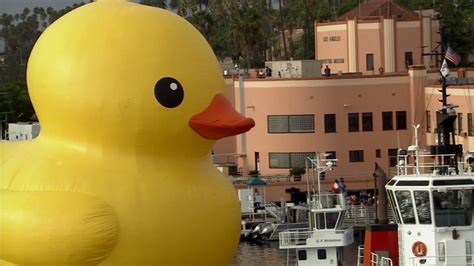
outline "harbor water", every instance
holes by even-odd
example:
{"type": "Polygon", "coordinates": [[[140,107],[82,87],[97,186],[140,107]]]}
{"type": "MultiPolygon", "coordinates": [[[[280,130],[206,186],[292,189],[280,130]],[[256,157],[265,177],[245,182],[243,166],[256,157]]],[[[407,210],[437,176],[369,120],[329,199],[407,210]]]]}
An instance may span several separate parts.
{"type": "MultiPolygon", "coordinates": [[[[266,265],[264,266],[296,265],[296,254],[295,250],[280,250],[278,241],[271,241],[264,243],[254,243],[241,241],[236,255],[232,263],[232,266],[254,266],[266,265]]],[[[353,244],[344,248],[344,253],[345,265],[349,266],[353,266],[357,265],[357,259],[358,239],[356,238],[353,244]]]]}

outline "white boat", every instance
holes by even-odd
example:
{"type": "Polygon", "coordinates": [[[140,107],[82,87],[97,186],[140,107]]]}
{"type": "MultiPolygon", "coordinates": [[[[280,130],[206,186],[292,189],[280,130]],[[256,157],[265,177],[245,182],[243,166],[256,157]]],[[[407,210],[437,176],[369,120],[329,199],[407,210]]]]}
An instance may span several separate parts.
{"type": "Polygon", "coordinates": [[[366,241],[364,247],[364,265],[427,265],[446,266],[450,265],[465,266],[474,266],[474,223],[474,177],[470,163],[473,157],[473,153],[462,153],[462,146],[449,143],[454,139],[454,124],[456,120],[456,114],[454,107],[446,103],[446,84],[443,84],[443,106],[438,127],[438,145],[430,146],[428,150],[421,149],[418,145],[417,130],[420,126],[415,126],[415,144],[406,150],[402,149],[398,151],[398,158],[397,173],[385,186],[389,201],[394,211],[395,222],[398,225],[394,235],[392,229],[388,228],[384,232],[383,228],[373,235],[366,233],[366,241]],[[385,240],[385,244],[377,244],[377,238],[385,240]],[[367,244],[368,234],[370,240],[367,244]]]}
{"type": "Polygon", "coordinates": [[[473,220],[474,216],[473,208],[474,204],[474,177],[470,171],[465,172],[460,163],[456,174],[455,165],[450,163],[456,154],[440,154],[436,155],[426,154],[416,156],[400,149],[398,172],[388,183],[386,187],[390,203],[395,211],[395,219],[398,225],[399,265],[474,265],[473,254],[474,230],[473,220]]]}
{"type": "Polygon", "coordinates": [[[407,150],[399,150],[398,157],[397,175],[390,180],[386,186],[389,201],[394,211],[394,217],[398,227],[397,239],[391,238],[391,241],[398,241],[397,250],[384,249],[379,247],[377,251],[365,244],[365,249],[370,248],[370,253],[366,251],[364,261],[370,261],[372,265],[411,265],[474,265],[473,251],[474,233],[474,196],[474,176],[470,167],[463,163],[455,162],[455,158],[459,157],[457,153],[450,154],[422,153],[418,146],[412,146],[407,150]]]}
{"type": "MultiPolygon", "coordinates": [[[[321,192],[318,184],[318,192],[310,195],[308,217],[309,227],[304,230],[290,230],[279,233],[279,245],[280,249],[296,250],[297,258],[297,265],[344,265],[343,247],[347,246],[354,242],[354,235],[352,227],[344,227],[343,222],[347,208],[345,198],[345,194],[339,193],[321,192]]],[[[319,153],[315,160],[309,159],[314,166],[315,164],[318,173],[322,171],[324,167],[322,167],[319,153]]],[[[328,160],[325,165],[331,167],[332,163],[328,160]]]]}

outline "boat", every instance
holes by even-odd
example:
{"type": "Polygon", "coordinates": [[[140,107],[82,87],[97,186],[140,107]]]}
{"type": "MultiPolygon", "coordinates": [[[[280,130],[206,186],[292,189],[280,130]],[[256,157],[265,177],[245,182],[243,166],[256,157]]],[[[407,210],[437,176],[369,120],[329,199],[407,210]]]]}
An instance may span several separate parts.
{"type": "Polygon", "coordinates": [[[457,117],[454,105],[447,104],[446,79],[442,76],[442,108],[437,131],[438,135],[437,145],[429,146],[425,148],[419,146],[418,135],[419,125],[415,125],[415,143],[406,149],[399,149],[397,156],[397,173],[385,186],[389,202],[394,211],[395,225],[377,225],[367,228],[365,235],[363,265],[433,265],[440,266],[457,265],[470,266],[474,265],[474,223],[474,177],[472,166],[474,152],[463,152],[462,145],[454,144],[454,124],[457,117]]]}
{"type": "Polygon", "coordinates": [[[352,226],[347,226],[343,225],[345,214],[347,209],[345,197],[344,193],[325,192],[320,190],[319,173],[331,169],[335,163],[336,159],[325,159],[326,154],[317,154],[315,158],[308,158],[309,164],[313,170],[318,171],[318,191],[310,194],[308,200],[309,209],[308,216],[308,225],[306,229],[288,230],[279,233],[279,249],[295,250],[297,255],[297,265],[344,265],[343,248],[354,242],[354,234],[352,226]]]}
{"type": "Polygon", "coordinates": [[[397,227],[390,226],[377,230],[378,236],[369,231],[366,232],[364,260],[385,265],[474,265],[473,251],[474,233],[474,196],[474,175],[471,167],[468,163],[456,160],[456,158],[474,158],[474,153],[458,154],[459,147],[455,146],[449,153],[442,152],[434,146],[429,152],[423,152],[416,144],[405,150],[401,148],[398,152],[397,174],[385,185],[389,201],[395,213],[394,217],[397,227]],[[375,244],[380,239],[391,239],[385,245],[375,244]],[[371,235],[368,243],[367,234],[371,235]]]}

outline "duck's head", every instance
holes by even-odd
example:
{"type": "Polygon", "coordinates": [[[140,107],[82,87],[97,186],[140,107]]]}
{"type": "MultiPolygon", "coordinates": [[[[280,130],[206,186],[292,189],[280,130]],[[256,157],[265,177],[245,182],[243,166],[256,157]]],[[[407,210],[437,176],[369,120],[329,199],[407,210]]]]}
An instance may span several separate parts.
{"type": "Polygon", "coordinates": [[[181,153],[201,155],[207,153],[215,140],[247,131],[255,124],[252,119],[241,117],[224,97],[224,83],[219,65],[209,45],[199,32],[183,18],[165,10],[141,5],[121,0],[99,0],[70,12],[51,25],[40,37],[31,54],[28,69],[28,83],[31,97],[42,126],[41,138],[52,138],[86,144],[110,145],[114,147],[133,147],[157,153],[181,153]]]}

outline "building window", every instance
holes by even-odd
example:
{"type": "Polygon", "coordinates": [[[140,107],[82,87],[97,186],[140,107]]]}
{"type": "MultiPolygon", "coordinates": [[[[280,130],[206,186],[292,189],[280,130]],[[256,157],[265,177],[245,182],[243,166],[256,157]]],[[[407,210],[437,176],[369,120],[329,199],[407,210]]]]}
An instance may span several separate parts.
{"type": "Polygon", "coordinates": [[[413,52],[405,52],[405,65],[407,69],[408,67],[409,66],[413,65],[413,52]]]}
{"type": "Polygon", "coordinates": [[[381,149],[376,149],[376,158],[381,158],[381,149]]]}
{"type": "Polygon", "coordinates": [[[367,113],[362,113],[362,130],[365,131],[373,131],[373,121],[372,112],[365,112],[367,113]]]}
{"type": "Polygon", "coordinates": [[[326,159],[336,159],[336,152],[334,151],[326,151],[325,153],[327,154],[326,159]]]}
{"type": "Polygon", "coordinates": [[[314,133],[315,129],[314,119],[314,115],[267,115],[268,131],[270,133],[314,133]]]}
{"type": "Polygon", "coordinates": [[[336,132],[336,114],[326,114],[324,115],[325,129],[325,133],[332,133],[336,132]]]}
{"type": "Polygon", "coordinates": [[[382,114],[383,130],[393,130],[393,113],[391,112],[383,112],[382,114]]]}
{"type": "Polygon", "coordinates": [[[327,256],[326,249],[318,249],[317,252],[318,256],[318,260],[326,260],[327,258],[327,256]]]}
{"type": "Polygon", "coordinates": [[[306,250],[298,250],[298,260],[303,261],[303,260],[307,260],[307,254],[306,250]]]}
{"type": "Polygon", "coordinates": [[[289,118],[290,132],[295,133],[303,133],[310,132],[310,133],[315,131],[315,126],[314,122],[315,118],[314,115],[290,115],[289,118]]]}
{"type": "Polygon", "coordinates": [[[430,111],[426,111],[426,130],[427,132],[431,132],[431,116],[430,111]]]}
{"type": "Polygon", "coordinates": [[[389,162],[389,166],[392,167],[396,166],[398,162],[397,161],[398,149],[388,149],[389,162]]]}
{"type": "Polygon", "coordinates": [[[269,164],[270,168],[284,168],[305,167],[305,162],[307,157],[315,158],[315,153],[313,152],[282,152],[280,153],[269,153],[269,164]]]}
{"type": "Polygon", "coordinates": [[[352,162],[363,162],[364,160],[364,154],[363,150],[351,150],[353,151],[349,151],[349,161],[352,162]]]}
{"type": "Polygon", "coordinates": [[[470,136],[474,136],[474,124],[473,117],[472,113],[468,113],[468,135],[470,136]]]}
{"type": "Polygon", "coordinates": [[[397,111],[396,114],[396,129],[399,130],[407,129],[407,124],[406,111],[397,111]]]}
{"type": "Polygon", "coordinates": [[[461,135],[462,134],[464,130],[463,125],[463,113],[458,113],[457,121],[458,127],[458,135],[461,135]]]}
{"type": "Polygon", "coordinates": [[[358,132],[359,130],[359,113],[348,113],[348,124],[349,132],[358,132]]]}
{"type": "Polygon", "coordinates": [[[366,54],[366,62],[367,70],[374,70],[374,55],[372,54],[366,54]]]}

